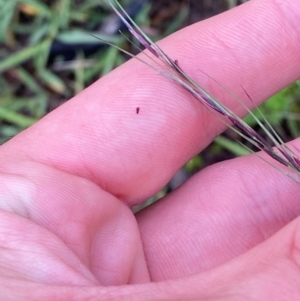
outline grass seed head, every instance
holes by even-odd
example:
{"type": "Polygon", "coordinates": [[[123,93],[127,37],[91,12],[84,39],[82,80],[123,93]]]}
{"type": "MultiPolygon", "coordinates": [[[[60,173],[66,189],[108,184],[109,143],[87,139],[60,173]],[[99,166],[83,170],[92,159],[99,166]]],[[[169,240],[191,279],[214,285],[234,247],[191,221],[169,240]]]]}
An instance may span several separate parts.
{"type": "MultiPolygon", "coordinates": [[[[254,118],[261,127],[267,136],[270,138],[274,145],[270,143],[247,124],[244,120],[240,118],[232,111],[214,97],[200,85],[187,75],[180,67],[178,61],[172,59],[155,43],[144,33],[125,11],[117,0],[106,0],[117,15],[121,18],[122,22],[126,25],[129,31],[151,54],[155,56],[156,60],[148,54],[144,53],[153,63],[153,65],[139,58],[138,59],[166,78],[174,82],[186,90],[202,104],[211,111],[212,110],[226,117],[227,121],[220,118],[228,126],[258,149],[263,151],[275,160],[285,166],[290,168],[295,174],[288,173],[284,170],[279,170],[288,176],[299,182],[300,168],[300,159],[289,149],[287,145],[283,143],[279,136],[263,116],[267,126],[261,123],[242,102],[238,100],[254,118]]],[[[117,47],[120,50],[134,58],[133,55],[117,47]]],[[[229,91],[220,84],[219,85],[228,92],[229,91]]],[[[279,168],[271,163],[269,163],[277,169],[279,168]]],[[[247,92],[244,90],[247,96],[250,98],[247,92]]],[[[131,40],[130,42],[136,46],[131,40]]]]}

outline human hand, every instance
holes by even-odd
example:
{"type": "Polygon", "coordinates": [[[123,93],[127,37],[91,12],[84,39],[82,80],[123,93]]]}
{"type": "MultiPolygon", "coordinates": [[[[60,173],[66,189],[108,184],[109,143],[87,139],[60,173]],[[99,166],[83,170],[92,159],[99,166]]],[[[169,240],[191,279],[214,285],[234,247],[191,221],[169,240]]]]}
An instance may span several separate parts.
{"type": "MultiPolygon", "coordinates": [[[[210,299],[247,300],[298,300],[300,295],[299,274],[299,203],[299,184],[282,175],[255,156],[244,157],[217,164],[202,171],[173,193],[135,216],[131,212],[130,207],[143,201],[159,190],[186,161],[210,143],[213,138],[224,129],[197,101],[135,60],[131,60],[1,147],[0,258],[0,300],[202,300],[210,299]],[[136,115],[136,107],[140,107],[140,113],[136,115]]],[[[229,106],[235,103],[223,94],[198,69],[206,71],[215,79],[235,92],[241,84],[258,104],[299,77],[300,55],[299,51],[300,31],[297,25],[300,15],[297,0],[256,0],[216,17],[187,28],[161,41],[160,46],[189,74],[229,106]]]]}

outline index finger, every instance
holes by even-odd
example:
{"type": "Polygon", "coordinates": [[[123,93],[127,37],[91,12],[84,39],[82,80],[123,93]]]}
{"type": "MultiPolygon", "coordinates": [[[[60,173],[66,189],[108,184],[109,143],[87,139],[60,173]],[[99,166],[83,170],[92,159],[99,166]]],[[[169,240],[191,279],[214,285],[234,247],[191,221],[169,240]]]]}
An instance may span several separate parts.
{"type": "MultiPolygon", "coordinates": [[[[131,60],[102,79],[47,116],[41,121],[1,147],[3,166],[7,165],[9,160],[28,158],[92,180],[104,189],[132,205],[144,200],[164,186],[176,171],[190,158],[210,143],[213,138],[225,128],[194,99],[179,87],[175,86],[136,60],[131,60]]],[[[282,1],[266,0],[254,0],[223,14],[184,29],[161,41],[160,46],[171,57],[178,60],[181,68],[229,107],[235,106],[235,101],[219,91],[212,82],[198,70],[202,70],[237,94],[241,84],[258,104],[272,94],[299,78],[300,55],[299,51],[300,31],[296,25],[300,15],[297,0],[282,1]]],[[[244,114],[244,109],[238,109],[238,115],[244,114]]]]}

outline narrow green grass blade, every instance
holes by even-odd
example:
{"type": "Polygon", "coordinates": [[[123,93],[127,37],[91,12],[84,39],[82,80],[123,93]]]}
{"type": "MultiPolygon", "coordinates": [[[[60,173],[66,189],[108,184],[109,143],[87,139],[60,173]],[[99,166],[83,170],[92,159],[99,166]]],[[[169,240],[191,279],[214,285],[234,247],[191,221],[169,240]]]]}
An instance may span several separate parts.
{"type": "Polygon", "coordinates": [[[107,41],[114,44],[118,44],[121,42],[120,37],[116,36],[106,35],[75,29],[73,30],[67,31],[59,33],[56,38],[61,42],[62,42],[69,45],[81,43],[88,44],[106,44],[106,43],[102,41],[107,41]],[[100,38],[99,40],[95,40],[94,35],[95,35],[100,38]]]}
{"type": "Polygon", "coordinates": [[[7,1],[3,3],[2,4],[0,0],[1,5],[0,6],[0,42],[4,42],[6,40],[9,27],[15,11],[15,5],[16,5],[14,1],[7,1]]]}
{"type": "Polygon", "coordinates": [[[189,9],[186,5],[182,5],[182,8],[177,15],[172,21],[168,28],[164,33],[164,37],[169,35],[178,30],[182,25],[185,19],[186,20],[187,18],[189,13],[189,9]]]}
{"type": "Polygon", "coordinates": [[[40,43],[41,40],[49,35],[50,28],[49,23],[45,23],[40,26],[36,26],[36,28],[32,33],[29,38],[29,45],[35,45],[39,43],[40,43]]]}
{"type": "Polygon", "coordinates": [[[45,70],[40,70],[39,75],[40,79],[42,80],[44,84],[48,86],[48,88],[55,92],[60,94],[64,94],[66,91],[66,86],[62,79],[52,72],[50,70],[44,69],[45,70]]]}
{"type": "Polygon", "coordinates": [[[2,72],[19,65],[34,57],[42,52],[46,51],[50,46],[50,42],[48,40],[42,42],[37,45],[26,48],[18,52],[13,54],[0,62],[0,72],[2,72]]]}
{"type": "Polygon", "coordinates": [[[15,69],[15,72],[17,76],[19,81],[23,83],[28,89],[35,93],[42,93],[43,90],[37,82],[35,78],[25,69],[21,67],[15,69]]]}
{"type": "Polygon", "coordinates": [[[223,147],[224,149],[228,150],[232,153],[237,156],[243,156],[248,155],[251,153],[250,151],[246,149],[238,143],[226,138],[222,136],[220,136],[214,139],[214,141],[219,145],[223,147]]]}
{"type": "Polygon", "coordinates": [[[38,94],[34,97],[17,97],[19,98],[9,97],[1,98],[1,107],[2,107],[10,111],[17,112],[23,110],[30,112],[30,116],[33,118],[37,118],[38,119],[45,115],[47,106],[47,96],[44,94],[38,94]]]}
{"type": "Polygon", "coordinates": [[[24,128],[28,127],[35,123],[38,120],[33,118],[25,116],[10,110],[2,107],[0,107],[0,120],[6,121],[21,127],[24,128]]]}
{"type": "Polygon", "coordinates": [[[98,52],[95,57],[96,59],[96,63],[91,67],[87,69],[84,75],[84,81],[87,85],[92,79],[92,78],[97,77],[95,76],[100,77],[98,76],[103,68],[105,61],[101,59],[98,59],[100,54],[98,52]]]}
{"type": "Polygon", "coordinates": [[[119,53],[118,49],[112,47],[108,49],[106,56],[104,60],[104,65],[101,74],[103,76],[108,73],[113,69],[116,64],[117,57],[119,53]]]}
{"type": "Polygon", "coordinates": [[[71,1],[69,0],[61,0],[58,2],[59,20],[59,28],[63,29],[67,29],[69,22],[71,5],[71,1]]]}
{"type": "Polygon", "coordinates": [[[84,54],[82,53],[78,53],[76,57],[76,61],[80,64],[77,64],[77,66],[74,71],[75,75],[75,85],[74,91],[75,89],[75,94],[77,94],[83,90],[84,88],[85,69],[83,64],[84,62],[84,54]]]}

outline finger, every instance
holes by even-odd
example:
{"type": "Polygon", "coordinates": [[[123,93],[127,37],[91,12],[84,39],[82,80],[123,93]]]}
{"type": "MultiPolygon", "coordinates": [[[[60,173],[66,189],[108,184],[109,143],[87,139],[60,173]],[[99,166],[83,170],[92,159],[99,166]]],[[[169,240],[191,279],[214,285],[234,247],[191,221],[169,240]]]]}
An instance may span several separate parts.
{"type": "Polygon", "coordinates": [[[14,175],[0,174],[0,249],[0,278],[1,276],[1,267],[4,267],[3,276],[9,267],[12,274],[22,276],[33,281],[38,281],[50,284],[67,284],[86,285],[88,281],[102,285],[116,285],[145,282],[149,280],[148,274],[136,221],[129,208],[113,196],[86,179],[67,174],[42,164],[29,162],[21,164],[16,161],[12,167],[15,171],[14,175]]]}
{"type": "MultiPolygon", "coordinates": [[[[2,166],[6,165],[10,157],[25,156],[63,170],[92,180],[104,189],[132,205],[144,200],[160,189],[185,162],[209,143],[223,128],[203,107],[183,91],[136,61],[131,61],[84,91],[69,102],[50,114],[40,122],[2,147],[2,166]],[[136,115],[136,107],[140,107],[140,112],[136,115]]],[[[299,77],[300,56],[298,46],[300,39],[300,31],[297,25],[299,17],[298,0],[283,1],[257,0],[248,3],[226,13],[187,28],[165,39],[160,45],[172,58],[177,59],[182,68],[230,107],[235,107],[235,101],[225,96],[200,70],[204,71],[239,95],[241,84],[258,104],[261,101],[299,77]]],[[[240,115],[245,110],[237,109],[240,115]]]]}
{"type": "Polygon", "coordinates": [[[202,272],[220,265],[246,252],[272,235],[300,214],[299,191],[299,183],[283,175],[260,159],[253,155],[219,163],[204,170],[189,180],[185,184],[162,200],[139,213],[137,217],[151,279],[159,281],[181,277],[202,272]]]}

